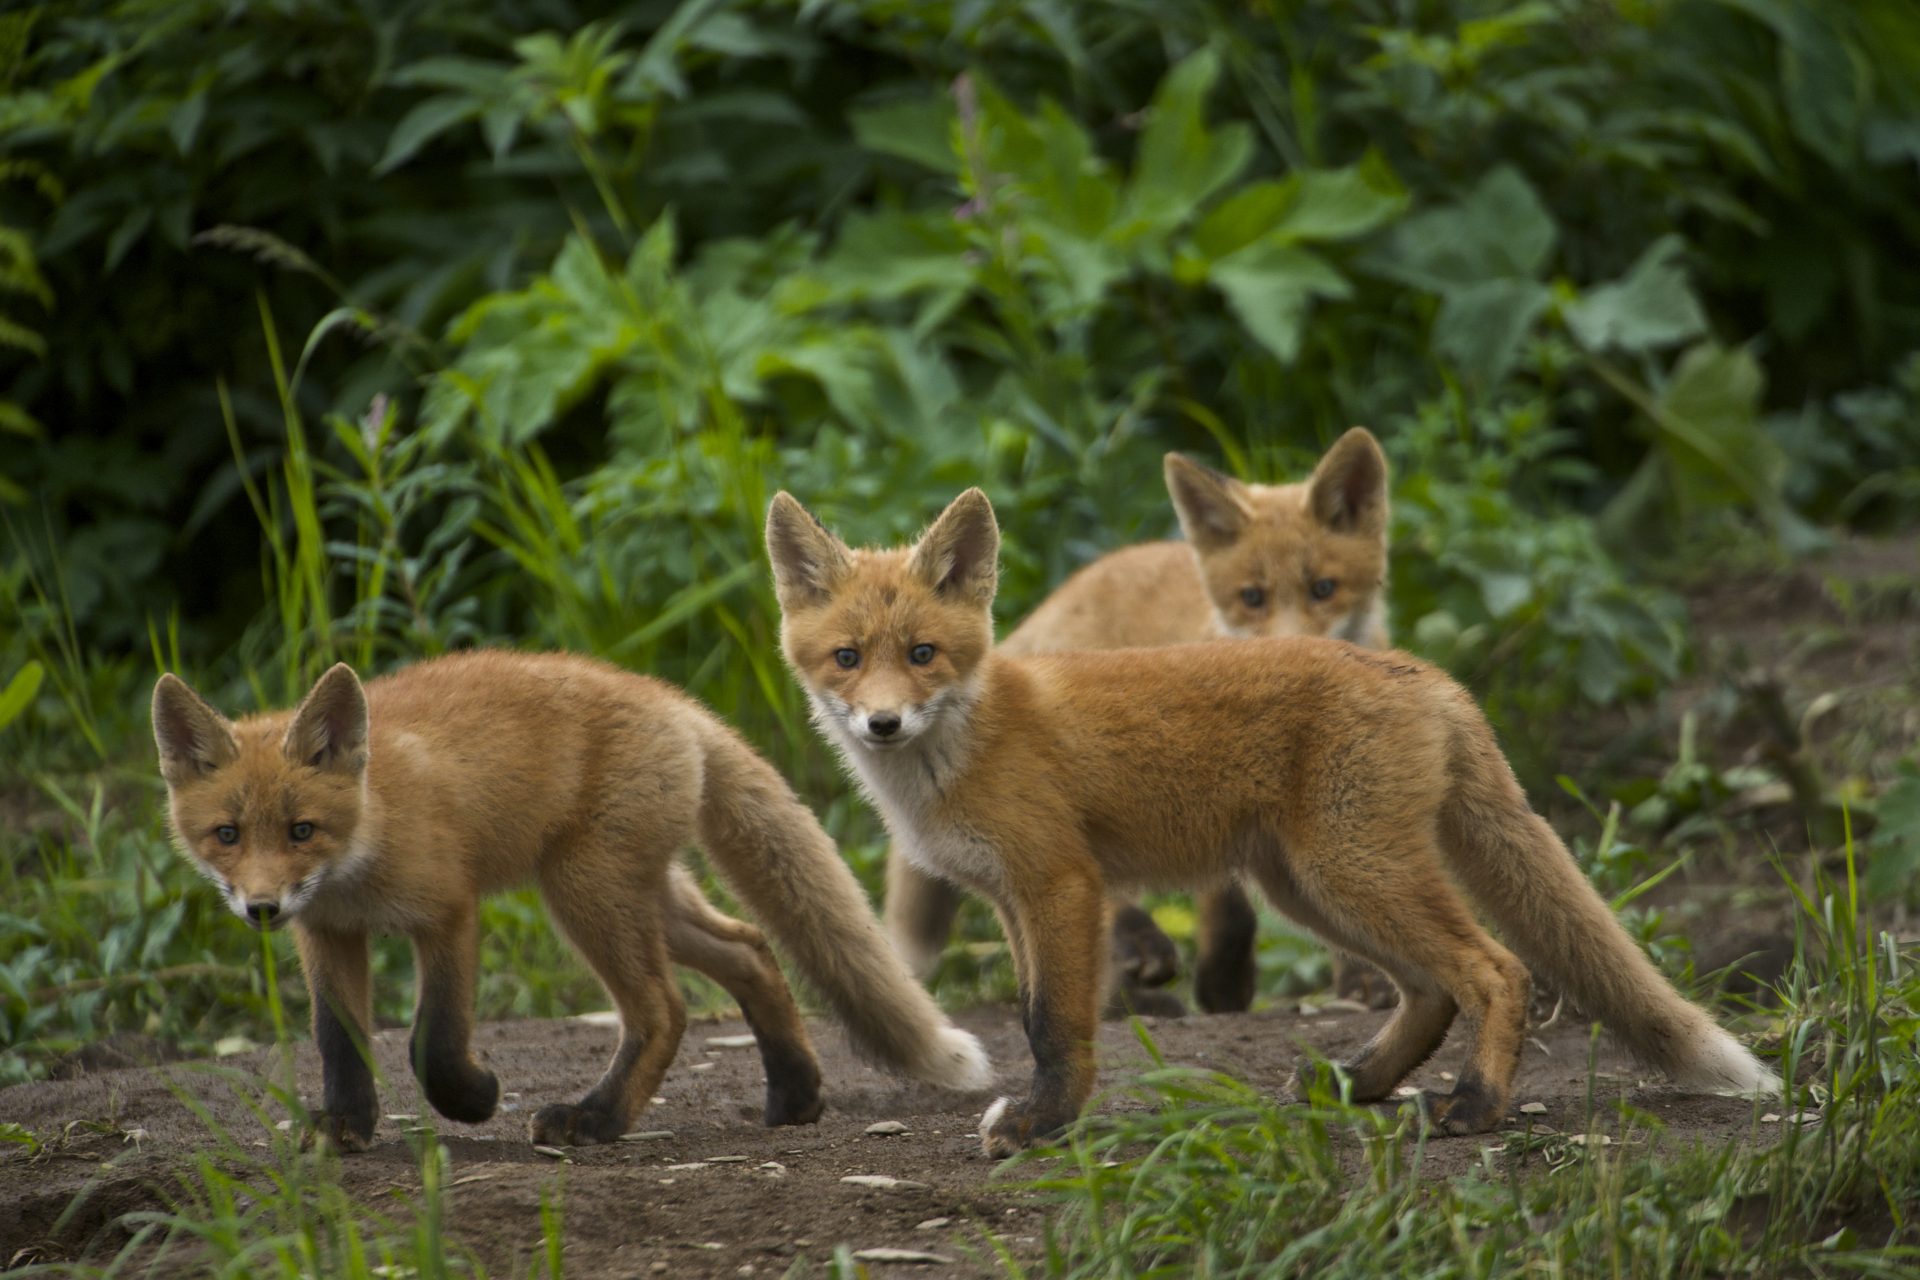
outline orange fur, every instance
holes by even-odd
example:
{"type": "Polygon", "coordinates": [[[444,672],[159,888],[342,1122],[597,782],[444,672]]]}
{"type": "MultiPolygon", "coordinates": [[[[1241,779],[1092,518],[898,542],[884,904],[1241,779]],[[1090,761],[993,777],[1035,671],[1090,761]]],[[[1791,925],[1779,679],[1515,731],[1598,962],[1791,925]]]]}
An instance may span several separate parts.
{"type": "Polygon", "coordinates": [[[1620,927],[1549,827],[1531,810],[1474,701],[1444,673],[1410,656],[1316,637],[1265,638],[1151,649],[1007,656],[989,646],[999,534],[986,496],[972,489],[955,500],[912,549],[847,549],[783,492],[769,510],[769,541],[783,613],[782,646],[823,727],[879,809],[901,854],[990,898],[1011,926],[1036,1072],[1027,1098],[991,1108],[982,1130],[989,1154],[1005,1154],[1073,1120],[1091,1091],[1102,900],[1113,889],[1211,886],[1236,876],[1255,880],[1283,913],[1386,970],[1402,1000],[1383,1030],[1346,1065],[1356,1099],[1378,1099],[1436,1049],[1458,1013],[1465,1016],[1467,1062],[1452,1093],[1427,1097],[1428,1114],[1442,1132],[1484,1131],[1504,1119],[1523,1039],[1530,964],[1551,978],[1650,1062],[1691,1084],[1758,1092],[1779,1083],[1752,1055],[1670,987],[1620,927]],[[1499,926],[1511,952],[1476,923],[1469,899],[1499,926]]]}
{"type": "Polygon", "coordinates": [[[736,998],[758,1038],[768,1075],[767,1122],[808,1123],[820,1113],[818,1064],[787,986],[760,931],[715,912],[676,860],[695,843],[847,1024],[857,1044],[888,1065],[950,1087],[981,1087],[988,1073],[976,1041],[949,1025],[900,966],[832,843],[775,772],[705,708],[674,688],[579,656],[473,652],[422,663],[363,686],[344,664],[329,670],[297,709],[230,722],[170,674],[157,684],[152,714],[175,840],[241,916],[260,927],[294,927],[310,992],[326,1090],[319,1136],[348,1150],[370,1142],[377,1103],[363,1048],[371,1017],[367,935],[388,932],[412,939],[419,977],[412,1057],[430,1103],[450,1118],[476,1122],[493,1113],[498,1085],[469,1055],[479,902],[486,894],[536,882],[558,925],[603,981],[621,1016],[622,1039],[605,1076],[579,1103],[544,1106],[531,1120],[534,1142],[612,1142],[650,1099],[677,1048],[686,1017],[669,965],[687,963],[714,978],[736,998]]]}
{"type": "MultiPolygon", "coordinates": [[[[1356,426],[1335,442],[1307,480],[1281,485],[1247,484],[1168,453],[1165,480],[1188,541],[1147,543],[1121,548],[1086,565],[1046,598],[998,647],[1005,654],[1149,647],[1247,635],[1333,635],[1375,648],[1389,647],[1384,608],[1389,522],[1387,461],[1372,433],[1356,426]]],[[[1232,885],[1209,891],[1201,900],[1196,995],[1208,1011],[1244,1010],[1253,998],[1253,915],[1243,893],[1232,885]]],[[[939,958],[960,900],[957,887],[920,871],[905,858],[889,858],[885,919],[897,947],[923,978],[939,958]]],[[[1178,1011],[1178,1001],[1146,1002],[1138,989],[1172,979],[1178,953],[1143,913],[1117,903],[1112,951],[1127,980],[1127,999],[1115,1005],[1178,1011]]],[[[1380,974],[1335,952],[1335,989],[1373,1004],[1391,1001],[1391,989],[1380,974]]]]}

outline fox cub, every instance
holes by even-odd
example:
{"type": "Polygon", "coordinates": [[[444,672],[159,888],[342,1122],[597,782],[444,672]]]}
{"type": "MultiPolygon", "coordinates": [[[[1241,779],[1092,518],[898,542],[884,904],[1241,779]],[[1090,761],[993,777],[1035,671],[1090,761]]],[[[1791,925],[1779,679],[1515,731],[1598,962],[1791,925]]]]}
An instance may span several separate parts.
{"type": "MultiPolygon", "coordinates": [[[[1052,593],[997,647],[1008,655],[1160,646],[1236,636],[1329,635],[1377,649],[1389,648],[1384,599],[1389,545],[1388,466],[1374,435],[1359,426],[1343,434],[1303,482],[1281,485],[1247,484],[1170,453],[1165,457],[1165,481],[1186,541],[1137,544],[1111,552],[1082,568],[1052,593]]],[[[1245,1010],[1255,994],[1255,913],[1242,888],[1232,881],[1202,895],[1194,995],[1209,1012],[1245,1010]]],[[[958,887],[919,871],[907,858],[889,858],[885,917],[889,931],[915,971],[924,977],[939,959],[961,898],[958,887]]],[[[1174,979],[1178,951],[1141,908],[1123,898],[1114,905],[1113,953],[1126,1004],[1142,1012],[1183,1013],[1178,999],[1145,990],[1174,979]]],[[[1379,1006],[1391,1003],[1393,990],[1378,970],[1335,952],[1334,981],[1339,994],[1379,1006]]]]}
{"type": "Polygon", "coordinates": [[[560,928],[600,978],[621,1016],[621,1041],[602,1079],[578,1102],[543,1106],[530,1121],[535,1143],[582,1144],[615,1141],[650,1099],[679,1046],[686,1014],[669,966],[683,963],[712,977],[736,999],[757,1038],[767,1078],[766,1124],[809,1124],[821,1114],[820,1069],[789,990],[760,931],[715,911],[676,860],[683,847],[697,844],[874,1059],[914,1077],[957,1090],[985,1087],[991,1072],[975,1038],[949,1024],[901,966],[835,846],[774,770],[707,710],[673,687],[577,656],[472,652],[421,663],[364,686],[344,663],[327,671],[295,710],[229,721],[171,673],[158,681],[151,712],[175,841],[241,918],[260,930],[292,925],[312,1003],[313,1032],[322,1061],[324,1108],[315,1118],[319,1139],[348,1151],[371,1143],[378,1106],[364,1047],[372,1019],[368,935],[402,934],[413,942],[418,985],[410,1058],[430,1104],[453,1121],[483,1122],[498,1103],[497,1079],[469,1056],[480,898],[534,881],[560,928]]]}
{"type": "Polygon", "coordinates": [[[1753,1092],[1776,1090],[1779,1082],[1748,1050],[1672,989],[1615,920],[1552,830],[1530,808],[1477,705],[1449,676],[1410,656],[1317,637],[1260,638],[1161,648],[1012,656],[993,651],[991,616],[1000,535],[987,497],[969,489],[909,549],[851,550],[783,492],[772,501],[767,528],[787,660],[809,696],[816,720],[883,815],[897,850],[933,875],[957,881],[994,902],[1014,953],[1035,1073],[1026,1098],[995,1102],[981,1123],[988,1155],[1005,1155],[1073,1121],[1092,1091],[1106,895],[1146,886],[1208,888],[1240,876],[1256,881],[1278,910],[1389,975],[1401,1001],[1381,1031],[1344,1064],[1355,1100],[1381,1099],[1437,1048],[1464,1011],[1467,1060],[1451,1093],[1426,1095],[1427,1117],[1441,1133],[1484,1132],[1504,1119],[1525,1033],[1530,964],[1608,1024],[1635,1052],[1688,1085],[1753,1092]],[[1470,899],[1501,928],[1504,946],[1475,922],[1470,899]]]}

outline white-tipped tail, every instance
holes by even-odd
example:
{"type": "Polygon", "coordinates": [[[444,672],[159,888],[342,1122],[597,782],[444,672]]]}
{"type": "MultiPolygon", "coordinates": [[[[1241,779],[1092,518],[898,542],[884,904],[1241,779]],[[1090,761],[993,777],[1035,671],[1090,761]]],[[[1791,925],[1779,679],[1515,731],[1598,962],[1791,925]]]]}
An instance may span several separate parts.
{"type": "Polygon", "coordinates": [[[716,725],[706,760],[705,795],[699,817],[699,839],[711,862],[788,960],[846,1029],[853,1048],[869,1059],[909,1077],[948,1089],[970,1091],[990,1085],[993,1071],[977,1038],[953,1025],[909,973],[880,926],[865,895],[833,843],[779,775],[736,736],[716,725]]]}
{"type": "Polygon", "coordinates": [[[1484,723],[1463,724],[1460,781],[1442,812],[1442,842],[1454,874],[1500,929],[1503,941],[1535,972],[1569,995],[1582,1010],[1603,1022],[1639,1059],[1661,1070],[1683,1087],[1751,1096],[1778,1094],[1782,1082],[1756,1056],[1672,987],[1624,929],[1547,823],[1532,812],[1484,723]]]}
{"type": "Polygon", "coordinates": [[[976,1036],[960,1028],[949,1026],[940,1030],[936,1037],[937,1051],[934,1072],[922,1078],[933,1084],[956,1091],[977,1091],[990,1087],[994,1079],[994,1072],[989,1058],[976,1036]]]}
{"type": "Polygon", "coordinates": [[[1781,1078],[1766,1066],[1748,1049],[1727,1032],[1716,1029],[1713,1035],[1697,1047],[1687,1064],[1675,1074],[1676,1083],[1699,1090],[1749,1098],[1780,1096],[1783,1088],[1781,1078]]]}

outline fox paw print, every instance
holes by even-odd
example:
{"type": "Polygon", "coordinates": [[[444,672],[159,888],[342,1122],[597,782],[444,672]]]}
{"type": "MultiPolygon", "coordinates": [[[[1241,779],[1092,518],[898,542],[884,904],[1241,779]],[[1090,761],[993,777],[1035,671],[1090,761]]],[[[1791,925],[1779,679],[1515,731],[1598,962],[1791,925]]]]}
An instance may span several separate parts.
{"type": "Polygon", "coordinates": [[[537,1145],[560,1146],[582,1146],[618,1142],[623,1127],[611,1113],[572,1104],[550,1104],[536,1112],[530,1123],[530,1140],[537,1145]]]}
{"type": "Polygon", "coordinates": [[[373,1114],[353,1116],[322,1111],[312,1113],[312,1124],[303,1137],[301,1145],[303,1149],[333,1150],[342,1154],[364,1152],[372,1146],[375,1118],[373,1114]]]}

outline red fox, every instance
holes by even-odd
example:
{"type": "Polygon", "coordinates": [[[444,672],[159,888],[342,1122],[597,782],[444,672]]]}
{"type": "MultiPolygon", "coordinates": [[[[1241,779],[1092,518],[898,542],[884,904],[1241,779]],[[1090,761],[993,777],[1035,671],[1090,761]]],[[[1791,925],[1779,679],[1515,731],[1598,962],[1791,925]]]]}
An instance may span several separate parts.
{"type": "MultiPolygon", "coordinates": [[[[1186,541],[1145,543],[1116,550],[1083,567],[1046,598],[997,648],[1005,655],[1147,647],[1235,636],[1330,635],[1379,649],[1389,648],[1384,599],[1389,539],[1387,458],[1370,431],[1355,426],[1331,447],[1305,482],[1273,486],[1244,483],[1170,453],[1164,461],[1166,483],[1186,541]]],[[[1242,888],[1231,882],[1202,895],[1194,994],[1209,1012],[1245,1010],[1253,998],[1255,913],[1242,888]]],[[[924,977],[938,961],[961,897],[956,885],[925,875],[907,858],[889,858],[885,916],[889,932],[915,972],[924,977]]],[[[1182,1013],[1178,1000],[1145,990],[1174,978],[1178,951],[1140,907],[1121,900],[1114,911],[1113,950],[1128,1004],[1144,1012],[1182,1013]]],[[[1377,971],[1335,952],[1335,989],[1370,1003],[1391,1003],[1391,988],[1377,971]]]]}
{"type": "Polygon", "coordinates": [[[685,964],[711,976],[736,999],[757,1038],[767,1078],[766,1124],[809,1124],[822,1113],[818,1062],[785,980],[759,930],[716,912],[675,859],[697,844],[845,1024],[855,1045],[884,1065],[949,1089],[986,1088],[992,1074],[976,1038],[949,1024],[900,963],[832,842],[775,771],[705,708],[673,687],[578,656],[478,651],[422,662],[364,686],[344,663],[325,673],[295,710],[229,721],[171,673],[158,680],[151,710],[175,841],[241,917],[260,930],[292,925],[308,987],[324,1085],[316,1137],[345,1151],[371,1143],[378,1101],[364,1049],[372,1014],[368,935],[403,934],[413,942],[418,984],[410,1057],[430,1105],[453,1121],[480,1122],[494,1113],[499,1085],[469,1054],[480,898],[535,881],[558,925],[601,980],[621,1016],[621,1040],[605,1075],[579,1102],[545,1105],[530,1120],[534,1143],[585,1144],[616,1141],[651,1097],[679,1047],[686,1013],[669,965],[685,964]]]}
{"type": "Polygon", "coordinates": [[[1672,988],[1619,925],[1552,830],[1529,806],[1477,705],[1448,675],[1410,656],[1317,637],[1261,638],[1147,649],[1009,656],[992,650],[991,608],[1000,538],[989,500],[977,489],[960,494],[911,548],[853,551],[783,492],[771,504],[766,535],[782,614],[782,648],[822,727],[884,817],[897,852],[993,901],[1013,949],[1035,1074],[1027,1097],[995,1102],[980,1127],[988,1155],[1004,1156],[1073,1121],[1093,1089],[1103,904],[1114,889],[1212,887],[1233,876],[1253,879],[1281,912],[1389,974],[1401,1003],[1379,1033],[1343,1065],[1355,1101],[1380,1100],[1436,1049],[1464,1010],[1468,1059],[1451,1093],[1425,1096],[1427,1118],[1440,1133],[1484,1132],[1504,1119],[1524,1037],[1531,964],[1609,1026],[1638,1054],[1687,1085],[1747,1092],[1777,1091],[1779,1081],[1745,1048],[1672,988]],[[1512,952],[1476,923],[1469,898],[1498,925],[1512,952]]]}

